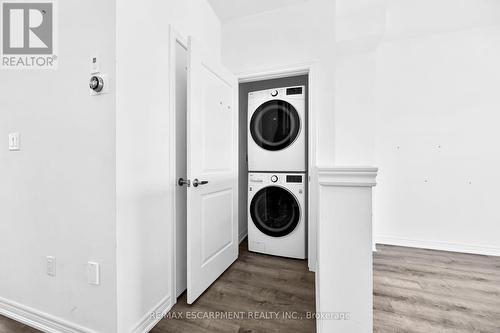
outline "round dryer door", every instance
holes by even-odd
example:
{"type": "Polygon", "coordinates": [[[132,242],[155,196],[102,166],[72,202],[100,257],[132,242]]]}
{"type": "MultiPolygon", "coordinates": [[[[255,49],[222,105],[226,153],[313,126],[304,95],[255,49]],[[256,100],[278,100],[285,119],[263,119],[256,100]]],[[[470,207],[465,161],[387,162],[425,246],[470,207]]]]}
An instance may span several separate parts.
{"type": "Polygon", "coordinates": [[[281,100],[272,100],[264,103],[255,111],[251,119],[250,126],[250,130],[253,140],[261,147],[266,150],[275,151],[284,149],[293,143],[299,134],[300,128],[300,118],[295,108],[290,104],[281,100]]]}
{"type": "Polygon", "coordinates": [[[252,220],[257,228],[266,235],[274,237],[280,237],[292,233],[298,224],[300,219],[300,207],[294,195],[284,188],[275,186],[269,186],[258,191],[252,199],[250,207],[250,213],[252,220]]]}

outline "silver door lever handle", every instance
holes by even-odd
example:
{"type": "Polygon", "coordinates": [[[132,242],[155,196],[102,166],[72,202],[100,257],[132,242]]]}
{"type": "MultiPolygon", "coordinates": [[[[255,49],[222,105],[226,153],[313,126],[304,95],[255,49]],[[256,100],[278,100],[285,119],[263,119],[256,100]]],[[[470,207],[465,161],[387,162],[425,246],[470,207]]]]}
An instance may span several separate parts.
{"type": "Polygon", "coordinates": [[[194,179],[193,184],[194,187],[198,187],[199,185],[203,185],[208,184],[208,181],[199,181],[198,179],[194,179]]]}
{"type": "Polygon", "coordinates": [[[178,181],[178,185],[180,186],[187,185],[185,186],[190,187],[191,183],[189,179],[187,179],[179,178],[178,181]]]}

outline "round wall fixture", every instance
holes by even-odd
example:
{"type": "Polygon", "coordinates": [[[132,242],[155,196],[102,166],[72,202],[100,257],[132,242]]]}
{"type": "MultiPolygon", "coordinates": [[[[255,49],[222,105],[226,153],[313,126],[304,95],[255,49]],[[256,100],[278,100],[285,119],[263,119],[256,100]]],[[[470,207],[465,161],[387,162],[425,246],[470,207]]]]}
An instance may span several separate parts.
{"type": "Polygon", "coordinates": [[[89,86],[92,91],[96,92],[100,92],[103,90],[104,86],[104,81],[102,77],[100,76],[95,75],[90,78],[89,86]]]}

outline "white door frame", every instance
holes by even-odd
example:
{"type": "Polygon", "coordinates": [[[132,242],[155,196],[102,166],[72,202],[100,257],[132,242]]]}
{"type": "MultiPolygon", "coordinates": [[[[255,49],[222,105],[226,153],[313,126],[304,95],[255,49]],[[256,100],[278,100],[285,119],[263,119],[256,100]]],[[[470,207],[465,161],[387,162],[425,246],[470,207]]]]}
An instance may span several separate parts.
{"type": "Polygon", "coordinates": [[[188,38],[183,34],[179,33],[177,29],[170,25],[169,28],[169,80],[168,78],[170,104],[169,107],[170,135],[169,164],[169,179],[171,183],[171,222],[172,220],[170,240],[172,245],[171,248],[171,292],[172,306],[177,303],[176,288],[176,274],[177,270],[176,263],[176,206],[176,190],[177,186],[176,173],[176,143],[176,80],[175,72],[176,66],[176,43],[178,43],[188,51],[188,38]]]}
{"type": "Polygon", "coordinates": [[[285,66],[245,71],[245,72],[236,73],[240,84],[244,83],[281,78],[302,75],[308,75],[308,158],[308,171],[309,175],[308,190],[308,266],[310,271],[316,271],[317,259],[317,220],[318,211],[316,206],[309,203],[318,203],[317,192],[318,187],[317,178],[317,128],[318,115],[315,108],[317,87],[316,83],[317,77],[317,62],[305,62],[307,63],[294,64],[285,66]]]}

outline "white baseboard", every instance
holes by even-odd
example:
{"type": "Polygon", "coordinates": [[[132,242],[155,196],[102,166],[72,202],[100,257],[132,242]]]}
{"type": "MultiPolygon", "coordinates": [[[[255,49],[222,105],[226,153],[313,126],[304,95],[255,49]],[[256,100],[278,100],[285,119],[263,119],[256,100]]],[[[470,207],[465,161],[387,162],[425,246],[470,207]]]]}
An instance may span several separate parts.
{"type": "Polygon", "coordinates": [[[155,325],[169,312],[173,305],[170,295],[164,298],[154,307],[149,311],[135,327],[131,332],[134,333],[147,333],[152,330],[155,325]]]}
{"type": "Polygon", "coordinates": [[[377,235],[375,238],[377,244],[383,244],[400,246],[407,247],[411,247],[445,251],[465,253],[495,256],[500,256],[500,248],[492,247],[488,247],[465,244],[447,242],[435,241],[421,240],[377,235]]]}
{"type": "Polygon", "coordinates": [[[312,272],[316,273],[317,263],[312,263],[308,261],[308,268],[310,272],[312,272]]]}
{"type": "Polygon", "coordinates": [[[246,238],[248,234],[248,230],[246,229],[242,231],[239,234],[239,243],[240,243],[246,238]]]}
{"type": "Polygon", "coordinates": [[[13,301],[2,298],[0,298],[0,314],[7,317],[44,332],[51,333],[97,333],[96,331],[89,329],[53,316],[43,312],[17,303],[13,301]]]}

